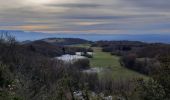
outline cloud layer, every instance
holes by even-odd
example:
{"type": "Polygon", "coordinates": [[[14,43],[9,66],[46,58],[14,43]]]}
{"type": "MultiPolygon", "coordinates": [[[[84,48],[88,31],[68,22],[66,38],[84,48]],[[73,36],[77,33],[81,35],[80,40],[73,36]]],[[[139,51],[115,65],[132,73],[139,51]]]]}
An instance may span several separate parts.
{"type": "Polygon", "coordinates": [[[85,0],[38,0],[36,3],[35,0],[1,0],[0,7],[0,29],[11,30],[16,30],[37,31],[55,33],[96,33],[123,34],[170,34],[170,0],[85,0]]]}

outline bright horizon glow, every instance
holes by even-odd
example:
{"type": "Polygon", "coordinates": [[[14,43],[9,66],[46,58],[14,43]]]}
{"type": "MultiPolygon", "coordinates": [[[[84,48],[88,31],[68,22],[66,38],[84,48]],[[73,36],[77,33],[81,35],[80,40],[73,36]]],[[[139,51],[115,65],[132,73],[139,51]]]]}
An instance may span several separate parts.
{"type": "Polygon", "coordinates": [[[66,0],[25,0],[24,2],[28,5],[39,5],[43,6],[45,4],[61,4],[69,2],[73,2],[77,0],[68,0],[70,1],[66,0]]]}
{"type": "Polygon", "coordinates": [[[50,3],[54,0],[27,0],[25,1],[31,4],[45,4],[50,3]]]}

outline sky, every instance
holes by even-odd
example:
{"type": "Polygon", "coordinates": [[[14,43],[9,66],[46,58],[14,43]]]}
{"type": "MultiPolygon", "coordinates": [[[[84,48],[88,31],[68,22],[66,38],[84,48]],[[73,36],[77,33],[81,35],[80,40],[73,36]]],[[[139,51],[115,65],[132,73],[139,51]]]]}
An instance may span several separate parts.
{"type": "Polygon", "coordinates": [[[49,33],[74,33],[93,34],[91,33],[108,34],[170,34],[170,0],[0,0],[0,30],[16,30],[31,31],[49,33]]]}

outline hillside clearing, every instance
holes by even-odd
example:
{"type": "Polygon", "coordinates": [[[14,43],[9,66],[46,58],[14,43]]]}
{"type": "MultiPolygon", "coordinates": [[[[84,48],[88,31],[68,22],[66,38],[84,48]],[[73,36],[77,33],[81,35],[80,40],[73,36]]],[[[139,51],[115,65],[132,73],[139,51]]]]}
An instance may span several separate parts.
{"type": "MultiPolygon", "coordinates": [[[[116,56],[112,56],[111,54],[106,52],[102,52],[102,51],[101,47],[92,47],[93,51],[94,49],[94,54],[93,58],[90,58],[90,66],[94,68],[97,68],[102,69],[104,70],[99,73],[100,78],[105,78],[122,79],[127,79],[140,78],[138,77],[142,78],[147,79],[148,77],[132,70],[126,68],[121,66],[120,62],[119,61],[120,57],[116,56]]],[[[78,47],[90,48],[90,44],[79,44],[77,45],[73,45],[71,46],[78,47]]]]}
{"type": "Polygon", "coordinates": [[[110,77],[110,76],[114,79],[119,79],[134,78],[141,77],[145,78],[147,77],[143,75],[134,71],[133,71],[121,66],[119,61],[120,57],[116,56],[112,56],[110,53],[102,52],[101,48],[99,47],[95,47],[93,48],[94,52],[94,57],[90,59],[91,64],[90,62],[91,67],[95,67],[104,68],[106,69],[99,74],[102,77],[107,78],[105,77],[110,77]]]}
{"type": "Polygon", "coordinates": [[[78,44],[74,45],[69,45],[72,47],[77,47],[86,48],[90,48],[91,45],[89,44],[78,44]]]}

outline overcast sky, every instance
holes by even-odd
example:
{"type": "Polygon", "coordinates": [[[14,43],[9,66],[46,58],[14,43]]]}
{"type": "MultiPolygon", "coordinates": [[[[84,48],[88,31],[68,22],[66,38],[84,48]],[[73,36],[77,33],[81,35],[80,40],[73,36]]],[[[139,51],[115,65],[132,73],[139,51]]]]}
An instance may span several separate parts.
{"type": "Polygon", "coordinates": [[[0,0],[0,30],[17,30],[34,31],[38,31],[50,33],[98,33],[103,34],[101,33],[116,34],[170,34],[170,0],[0,0]]]}

